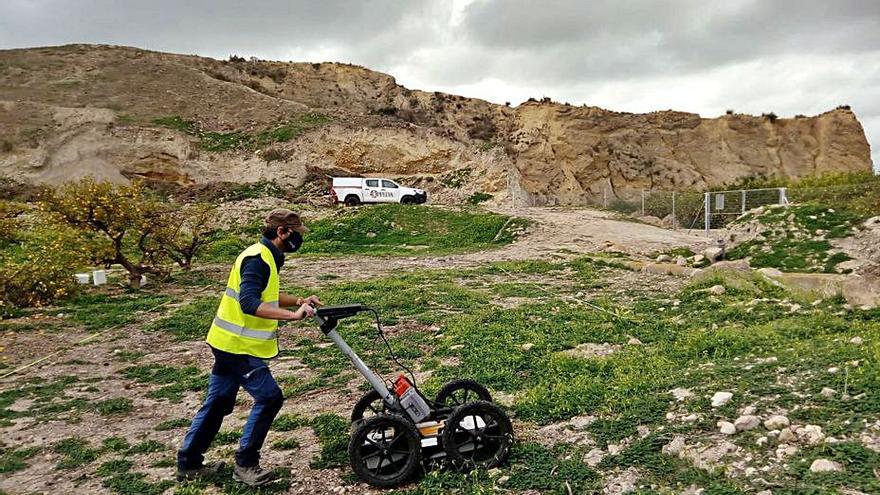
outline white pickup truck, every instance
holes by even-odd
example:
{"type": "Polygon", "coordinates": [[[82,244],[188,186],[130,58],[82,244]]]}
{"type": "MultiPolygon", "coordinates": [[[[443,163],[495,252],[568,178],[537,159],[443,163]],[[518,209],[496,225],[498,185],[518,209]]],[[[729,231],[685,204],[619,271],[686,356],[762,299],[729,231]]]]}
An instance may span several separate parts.
{"type": "Polygon", "coordinates": [[[427,202],[427,194],[425,190],[403,187],[390,179],[380,178],[363,178],[333,177],[330,193],[335,203],[343,203],[347,206],[354,206],[364,203],[384,203],[421,204],[427,202]]]}

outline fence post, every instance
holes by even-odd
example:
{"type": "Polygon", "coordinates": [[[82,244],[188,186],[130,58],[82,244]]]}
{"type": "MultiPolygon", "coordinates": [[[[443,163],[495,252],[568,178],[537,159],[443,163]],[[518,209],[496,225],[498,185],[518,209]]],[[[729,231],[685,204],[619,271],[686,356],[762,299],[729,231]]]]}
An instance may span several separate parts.
{"type": "Polygon", "coordinates": [[[645,191],[643,188],[641,191],[641,216],[645,217],[645,191]]]}
{"type": "Polygon", "coordinates": [[[788,205],[787,193],[787,189],[786,187],[783,187],[779,188],[779,204],[784,205],[788,205]]]}
{"type": "Polygon", "coordinates": [[[711,235],[710,228],[711,230],[711,225],[710,196],[711,192],[706,192],[704,195],[704,207],[705,211],[704,215],[705,225],[705,232],[707,236],[711,235]]]}
{"type": "Polygon", "coordinates": [[[741,207],[741,213],[745,215],[746,209],[746,190],[742,190],[741,207]]]}
{"type": "Polygon", "coordinates": [[[672,194],[672,229],[677,231],[676,226],[676,193],[673,189],[672,194]]]}

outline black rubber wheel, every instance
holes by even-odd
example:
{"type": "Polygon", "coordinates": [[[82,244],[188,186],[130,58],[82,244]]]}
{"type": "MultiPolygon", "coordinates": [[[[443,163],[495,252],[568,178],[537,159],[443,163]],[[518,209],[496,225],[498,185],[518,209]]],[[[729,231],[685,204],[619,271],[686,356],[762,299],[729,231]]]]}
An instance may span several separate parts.
{"type": "Polygon", "coordinates": [[[354,207],[354,206],[358,206],[360,203],[360,199],[355,195],[349,195],[345,197],[344,202],[345,206],[354,207]]]}
{"type": "Polygon", "coordinates": [[[407,205],[411,205],[415,203],[415,198],[412,196],[406,195],[408,196],[403,196],[400,201],[401,204],[407,205]]]}
{"type": "Polygon", "coordinates": [[[491,469],[500,465],[507,460],[513,439],[513,429],[508,416],[495,404],[484,401],[477,401],[458,406],[447,419],[441,437],[443,447],[453,466],[463,470],[468,470],[478,468],[491,469]]]}
{"type": "Polygon", "coordinates": [[[371,390],[360,398],[354,407],[351,413],[351,422],[354,423],[379,414],[386,414],[390,413],[388,406],[376,390],[371,390]]]}
{"type": "Polygon", "coordinates": [[[475,381],[470,379],[458,379],[445,383],[438,392],[435,398],[435,403],[439,405],[443,405],[447,407],[454,407],[459,406],[471,401],[479,400],[492,402],[491,394],[486,387],[475,381]]]}
{"type": "Polygon", "coordinates": [[[378,414],[358,423],[350,439],[348,452],[352,469],[359,479],[373,486],[385,488],[398,486],[412,478],[421,464],[421,441],[420,436],[413,423],[399,415],[378,414]]]}

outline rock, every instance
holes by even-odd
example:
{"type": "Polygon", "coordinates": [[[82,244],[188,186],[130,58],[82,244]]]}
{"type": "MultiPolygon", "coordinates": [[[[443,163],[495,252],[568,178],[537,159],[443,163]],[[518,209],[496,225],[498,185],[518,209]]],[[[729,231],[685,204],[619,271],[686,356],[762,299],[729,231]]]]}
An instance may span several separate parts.
{"type": "Polygon", "coordinates": [[[589,359],[608,356],[618,351],[621,346],[607,343],[598,344],[594,343],[585,343],[577,346],[575,348],[562,351],[563,353],[572,357],[584,359],[589,359]]]}
{"type": "Polygon", "coordinates": [[[712,407],[720,407],[728,403],[733,397],[733,393],[729,392],[716,392],[711,399],[711,403],[712,407]]]}
{"type": "Polygon", "coordinates": [[[827,387],[823,387],[820,392],[821,397],[829,398],[833,397],[836,395],[836,391],[833,389],[827,387]]]}
{"type": "Polygon", "coordinates": [[[534,347],[534,344],[532,343],[525,343],[521,345],[521,349],[524,351],[528,351],[534,347]]]}
{"type": "Polygon", "coordinates": [[[371,232],[367,232],[366,237],[369,238],[374,238],[378,235],[374,232],[370,231],[371,232]]]}
{"type": "Polygon", "coordinates": [[[755,406],[747,406],[742,410],[741,415],[746,416],[755,414],[757,410],[755,406]]]}
{"type": "Polygon", "coordinates": [[[783,272],[775,268],[767,267],[757,269],[758,273],[766,277],[773,278],[779,277],[783,275],[783,272]]]}
{"type": "Polygon", "coordinates": [[[806,426],[798,428],[795,432],[799,440],[807,443],[810,445],[817,445],[825,439],[825,436],[820,426],[814,425],[806,425],[806,426]]]}
{"type": "Polygon", "coordinates": [[[838,472],[843,471],[843,467],[838,463],[830,460],[824,459],[817,459],[812,462],[810,469],[811,473],[832,472],[838,472]]]}
{"type": "Polygon", "coordinates": [[[857,336],[856,336],[849,340],[851,344],[859,346],[863,344],[863,340],[861,337],[857,336]]]}
{"type": "Polygon", "coordinates": [[[670,391],[670,392],[677,401],[682,401],[689,397],[693,395],[690,389],[684,388],[676,388],[670,391]]]}
{"type": "Polygon", "coordinates": [[[621,495],[635,491],[638,486],[639,473],[634,467],[630,467],[622,472],[610,475],[605,477],[602,493],[606,495],[621,495]]]}
{"type": "Polygon", "coordinates": [[[760,420],[757,416],[753,415],[743,415],[735,420],[734,425],[737,431],[747,431],[756,428],[760,425],[760,420]]]}
{"type": "Polygon", "coordinates": [[[568,422],[572,428],[581,430],[585,429],[597,419],[594,416],[586,415],[572,417],[568,422]]]}
{"type": "Polygon", "coordinates": [[[674,456],[678,456],[682,451],[686,445],[684,436],[677,435],[667,444],[663,446],[661,450],[663,454],[674,456]]]}
{"type": "Polygon", "coordinates": [[[799,449],[795,446],[784,444],[780,444],[777,448],[775,453],[777,458],[781,459],[795,455],[799,449]]]}
{"type": "Polygon", "coordinates": [[[627,342],[628,345],[642,345],[642,341],[635,337],[630,337],[627,342]]]}
{"type": "Polygon", "coordinates": [[[664,254],[660,254],[662,255],[657,256],[656,261],[656,262],[660,263],[669,262],[673,259],[668,255],[664,254]]]}
{"type": "Polygon", "coordinates": [[[764,426],[769,430],[782,430],[783,428],[787,429],[790,425],[790,421],[786,416],[780,415],[774,415],[764,421],[764,426]]]}
{"type": "Polygon", "coordinates": [[[826,371],[831,374],[835,374],[840,371],[838,367],[831,367],[826,371]]]}
{"type": "Polygon", "coordinates": [[[751,267],[749,261],[746,259],[738,259],[740,260],[719,261],[704,269],[709,272],[722,271],[751,272],[751,267]]]}
{"type": "Polygon", "coordinates": [[[509,481],[510,477],[511,476],[505,475],[500,477],[496,480],[496,483],[499,485],[504,485],[509,481]]]}
{"type": "Polygon", "coordinates": [[[760,447],[763,446],[767,444],[769,440],[767,436],[761,436],[763,437],[759,437],[756,441],[756,445],[760,447]]]}
{"type": "Polygon", "coordinates": [[[586,464],[591,467],[595,467],[605,458],[605,453],[602,449],[594,448],[585,454],[583,461],[586,464]]]}
{"type": "Polygon", "coordinates": [[[679,266],[686,266],[687,264],[687,260],[682,256],[677,256],[675,260],[675,264],[679,266]]]}
{"type": "Polygon", "coordinates": [[[793,442],[797,441],[797,437],[793,431],[789,428],[785,428],[780,431],[778,438],[778,442],[781,444],[793,443],[793,442]]]}
{"type": "Polygon", "coordinates": [[[720,261],[724,254],[724,248],[717,246],[710,246],[703,251],[703,256],[711,262],[720,261]]]}
{"type": "Polygon", "coordinates": [[[729,422],[725,421],[719,421],[717,424],[721,433],[727,435],[734,435],[737,431],[735,425],[729,422]]]}
{"type": "Polygon", "coordinates": [[[721,295],[725,293],[726,291],[725,287],[721,285],[714,285],[708,289],[707,290],[708,293],[715,295],[721,295]]]}
{"type": "Polygon", "coordinates": [[[459,350],[464,348],[464,345],[462,344],[458,344],[450,346],[450,350],[459,350]]]}
{"type": "Polygon", "coordinates": [[[691,261],[695,264],[699,264],[703,263],[706,259],[706,257],[705,256],[701,254],[697,254],[691,258],[691,261]]]}

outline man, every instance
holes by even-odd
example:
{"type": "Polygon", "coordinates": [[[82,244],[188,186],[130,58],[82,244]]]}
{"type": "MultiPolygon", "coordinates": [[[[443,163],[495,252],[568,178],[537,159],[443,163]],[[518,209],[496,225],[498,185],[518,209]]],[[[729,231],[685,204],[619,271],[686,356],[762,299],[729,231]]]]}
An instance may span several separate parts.
{"type": "Polygon", "coordinates": [[[243,251],[236,259],[229,276],[226,289],[206,339],[215,357],[209,381],[207,398],[195,417],[178,453],[177,479],[181,481],[216,472],[218,466],[203,466],[204,454],[219,430],[224,417],[233,411],[239,387],[243,387],[254,399],[254,405],[244,427],[239,449],[235,453],[234,479],[251,486],[260,486],[272,480],[272,473],[259,467],[260,451],[272,422],[283,404],[284,398],[265,361],[278,355],[277,325],[279,320],[300,320],[314,314],[314,307],[322,304],[314,294],[302,299],[279,292],[279,271],[284,262],[284,253],[292,253],[299,249],[307,229],[298,214],[286,209],[275,209],[267,216],[261,240],[243,251]],[[297,306],[294,312],[284,308],[297,306]]]}

